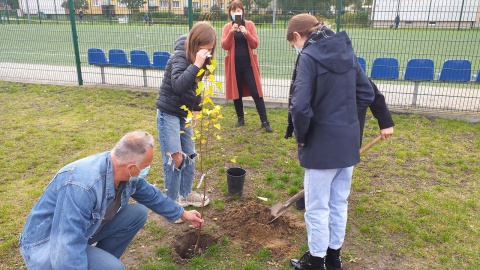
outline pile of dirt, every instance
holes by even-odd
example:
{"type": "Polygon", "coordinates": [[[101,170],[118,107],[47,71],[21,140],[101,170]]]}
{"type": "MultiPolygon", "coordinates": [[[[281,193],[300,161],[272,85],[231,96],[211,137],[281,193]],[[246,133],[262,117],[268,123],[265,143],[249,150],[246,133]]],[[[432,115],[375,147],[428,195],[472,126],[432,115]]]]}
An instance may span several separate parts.
{"type": "Polygon", "coordinates": [[[172,254],[175,261],[181,263],[194,257],[200,254],[218,241],[223,235],[227,235],[231,239],[233,244],[240,246],[246,254],[254,254],[261,249],[265,248],[271,251],[272,258],[276,261],[281,261],[298,252],[298,244],[294,244],[291,238],[293,236],[297,236],[305,230],[305,226],[302,219],[293,219],[286,214],[283,215],[272,223],[268,224],[273,218],[269,207],[255,200],[247,200],[243,202],[231,204],[231,208],[225,209],[222,213],[222,217],[215,220],[214,222],[217,228],[213,236],[203,231],[198,239],[198,229],[189,229],[176,236],[173,242],[174,253],[172,254]]]}
{"type": "Polygon", "coordinates": [[[216,224],[233,240],[233,243],[240,245],[247,253],[251,254],[256,252],[262,248],[270,249],[274,258],[284,259],[285,257],[298,251],[298,246],[291,243],[291,235],[298,235],[298,233],[305,230],[303,220],[294,220],[285,214],[270,224],[267,223],[273,218],[270,212],[270,208],[257,201],[253,200],[238,204],[225,212],[216,224]]]}

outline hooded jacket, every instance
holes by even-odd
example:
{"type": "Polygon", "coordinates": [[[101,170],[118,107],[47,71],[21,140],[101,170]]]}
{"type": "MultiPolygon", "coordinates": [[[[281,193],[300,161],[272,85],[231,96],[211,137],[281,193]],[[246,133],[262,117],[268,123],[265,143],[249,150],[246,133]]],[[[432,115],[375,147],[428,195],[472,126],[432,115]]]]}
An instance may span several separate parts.
{"type": "Polygon", "coordinates": [[[374,91],[368,79],[359,66],[350,39],[345,32],[335,33],[326,27],[322,27],[311,34],[307,39],[297,61],[296,74],[292,83],[292,91],[290,109],[295,135],[299,144],[298,153],[300,164],[303,168],[318,169],[329,169],[351,167],[360,161],[359,149],[360,145],[360,129],[358,117],[358,113],[366,109],[372,102],[374,98],[374,91]],[[301,144],[305,144],[302,148],[301,144]]]}
{"type": "Polygon", "coordinates": [[[179,107],[183,105],[193,111],[199,111],[202,109],[199,105],[201,101],[201,97],[196,95],[197,84],[195,81],[199,68],[193,64],[189,63],[186,56],[185,48],[185,44],[188,35],[180,36],[175,43],[174,51],[167,63],[164,75],[157,99],[156,104],[156,108],[163,112],[180,117],[187,117],[187,112],[179,107]]]}

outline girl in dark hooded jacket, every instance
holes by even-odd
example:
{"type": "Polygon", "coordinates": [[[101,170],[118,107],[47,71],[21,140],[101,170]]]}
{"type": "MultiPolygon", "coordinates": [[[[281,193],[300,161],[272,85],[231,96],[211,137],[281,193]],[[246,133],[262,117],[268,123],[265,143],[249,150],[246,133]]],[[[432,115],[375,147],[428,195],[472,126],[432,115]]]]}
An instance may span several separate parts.
{"type": "Polygon", "coordinates": [[[166,195],[175,200],[183,207],[190,206],[200,207],[209,203],[209,198],[196,192],[192,192],[196,153],[193,138],[193,126],[188,125],[187,112],[180,107],[185,106],[193,112],[203,109],[199,106],[202,97],[196,95],[197,84],[203,76],[197,77],[199,70],[207,64],[214,53],[216,42],[216,32],[208,22],[198,22],[193,26],[188,35],[181,36],[175,43],[175,49],[167,63],[165,72],[156,102],[157,112],[157,125],[163,165],[166,195]]]}
{"type": "Polygon", "coordinates": [[[340,250],[343,244],[347,219],[347,200],[349,195],[354,165],[360,161],[359,151],[360,145],[360,128],[358,113],[366,109],[374,100],[374,92],[371,84],[359,65],[350,40],[345,32],[336,33],[319,23],[314,16],[307,14],[300,14],[291,18],[287,27],[286,39],[299,55],[297,59],[291,86],[291,95],[289,105],[289,114],[298,145],[298,153],[300,165],[305,168],[304,184],[306,209],[305,216],[309,249],[300,260],[293,259],[289,262],[296,269],[342,269],[340,250]]]}

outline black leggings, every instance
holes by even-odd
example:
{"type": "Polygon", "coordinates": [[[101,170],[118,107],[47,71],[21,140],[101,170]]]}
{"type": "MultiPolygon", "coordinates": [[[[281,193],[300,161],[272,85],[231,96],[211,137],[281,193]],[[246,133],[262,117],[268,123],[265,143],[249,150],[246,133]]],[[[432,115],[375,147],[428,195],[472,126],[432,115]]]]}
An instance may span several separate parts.
{"type": "Polygon", "coordinates": [[[237,86],[239,95],[239,99],[234,99],[234,104],[237,116],[240,117],[244,117],[243,103],[242,99],[243,93],[243,83],[246,83],[250,91],[252,97],[255,103],[258,114],[262,123],[267,121],[266,109],[263,97],[259,97],[258,90],[256,84],[252,66],[250,64],[246,65],[236,65],[236,72],[237,86]]]}

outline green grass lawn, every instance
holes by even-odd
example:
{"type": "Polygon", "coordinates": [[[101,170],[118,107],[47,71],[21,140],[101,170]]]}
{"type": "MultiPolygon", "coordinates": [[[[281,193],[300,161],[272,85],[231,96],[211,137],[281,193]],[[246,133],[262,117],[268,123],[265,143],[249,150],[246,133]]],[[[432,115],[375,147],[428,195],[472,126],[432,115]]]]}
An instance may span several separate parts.
{"type": "MultiPolygon", "coordinates": [[[[434,60],[437,74],[440,70],[441,66],[446,59],[468,59],[472,61],[472,73],[476,73],[480,66],[480,29],[462,29],[458,31],[454,29],[401,29],[394,31],[388,28],[344,28],[351,37],[355,51],[367,60],[367,69],[369,70],[374,59],[378,57],[394,57],[399,60],[400,68],[402,75],[409,58],[430,58],[434,60]]],[[[11,62],[56,65],[75,65],[71,29],[70,25],[65,23],[21,24],[3,24],[0,33],[0,62],[11,62]]],[[[82,65],[87,66],[87,52],[88,48],[96,47],[101,48],[106,52],[112,48],[124,49],[128,54],[132,48],[146,50],[152,58],[153,51],[164,51],[173,52],[173,42],[181,35],[188,32],[188,25],[181,26],[160,24],[148,26],[141,23],[123,24],[95,24],[86,23],[77,25],[78,42],[82,65]]],[[[285,40],[285,24],[280,21],[275,29],[265,25],[259,26],[257,30],[261,44],[256,51],[258,55],[262,74],[264,78],[290,78],[296,55],[285,40]]],[[[220,46],[222,28],[225,22],[217,21],[213,24],[217,30],[218,38],[216,58],[220,60],[220,68],[219,72],[223,72],[223,59],[226,53],[220,46]]]]}
{"type": "MultiPolygon", "coordinates": [[[[471,124],[460,121],[406,114],[394,114],[395,132],[391,139],[379,143],[362,155],[362,162],[356,166],[349,208],[349,220],[344,250],[344,261],[347,269],[480,269],[480,242],[480,184],[480,124],[471,124]]],[[[22,229],[30,210],[56,172],[67,163],[92,154],[111,149],[118,139],[128,131],[143,129],[157,137],[154,105],[157,93],[153,93],[86,87],[73,87],[0,82],[0,112],[2,119],[0,126],[0,166],[3,170],[0,192],[0,269],[19,269],[24,266],[17,243],[17,238],[22,229]]],[[[219,135],[224,139],[211,145],[211,155],[207,163],[212,167],[209,187],[225,195],[225,167],[232,165],[230,159],[235,156],[237,165],[248,170],[248,179],[255,188],[250,195],[267,197],[270,203],[284,201],[298,190],[303,180],[303,171],[296,158],[296,145],[294,141],[283,139],[287,113],[285,109],[269,109],[268,114],[274,132],[270,134],[260,131],[258,116],[254,109],[246,108],[246,127],[239,129],[233,128],[236,121],[233,106],[225,105],[222,110],[224,117],[221,121],[222,129],[219,135]]],[[[286,261],[271,262],[268,247],[248,256],[227,238],[200,257],[194,259],[181,266],[171,261],[169,245],[157,245],[167,231],[149,221],[145,229],[150,237],[132,243],[127,252],[138,252],[144,246],[157,246],[152,256],[137,262],[136,266],[128,265],[127,269],[274,269],[288,269],[286,261]]],[[[150,175],[150,182],[164,187],[158,145],[150,175]]],[[[368,114],[364,143],[378,135],[377,122],[368,114]]],[[[213,201],[209,211],[219,211],[229,206],[229,201],[219,194],[213,201]]],[[[300,234],[298,244],[298,255],[306,248],[304,234],[300,234]]],[[[290,212],[301,220],[302,213],[292,208],[290,212]]]]}

